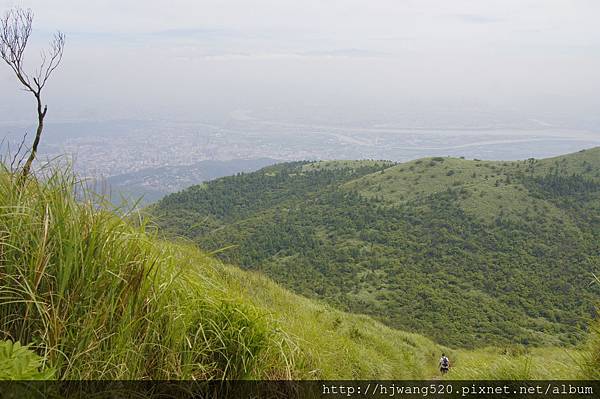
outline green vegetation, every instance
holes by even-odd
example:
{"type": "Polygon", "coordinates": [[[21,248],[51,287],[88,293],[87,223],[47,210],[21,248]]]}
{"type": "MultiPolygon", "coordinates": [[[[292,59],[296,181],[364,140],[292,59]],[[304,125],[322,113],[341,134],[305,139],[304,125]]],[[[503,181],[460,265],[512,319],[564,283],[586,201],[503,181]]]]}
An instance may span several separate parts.
{"type": "Polygon", "coordinates": [[[299,378],[340,379],[359,379],[369,378],[392,379],[427,379],[436,374],[437,361],[441,352],[446,349],[417,334],[394,330],[366,316],[348,314],[321,303],[290,293],[260,273],[248,272],[231,266],[225,268],[229,274],[228,280],[233,291],[241,293],[251,303],[263,309],[269,309],[281,329],[289,333],[294,339],[299,351],[296,363],[296,370],[299,378]]]}
{"type": "Polygon", "coordinates": [[[591,325],[590,330],[591,330],[581,355],[577,362],[583,376],[588,379],[595,380],[600,380],[600,370],[598,366],[600,363],[600,320],[596,319],[591,325]]]}
{"type": "Polygon", "coordinates": [[[388,167],[394,165],[394,163],[390,161],[385,161],[363,160],[359,161],[351,160],[334,160],[330,161],[320,161],[304,164],[301,171],[306,172],[324,170],[353,169],[368,168],[372,168],[379,169],[384,166],[388,167]]]}
{"type": "Polygon", "coordinates": [[[145,231],[145,225],[132,226],[110,212],[101,210],[89,199],[78,202],[73,194],[74,182],[59,173],[48,177],[47,183],[41,185],[31,181],[21,189],[14,174],[0,173],[0,249],[1,281],[0,328],[3,338],[30,344],[58,374],[58,378],[135,378],[234,378],[257,377],[265,378],[292,372],[283,355],[288,339],[273,331],[261,310],[239,303],[211,280],[194,277],[197,271],[187,258],[182,258],[179,249],[155,241],[145,231]]]}
{"type": "Polygon", "coordinates": [[[592,274],[600,268],[600,148],[556,158],[513,162],[472,161],[437,157],[400,164],[348,161],[280,164],[257,172],[219,179],[169,196],[150,209],[163,232],[170,236],[186,237],[228,262],[265,273],[277,282],[305,296],[322,299],[343,310],[366,314],[392,327],[424,334],[445,345],[468,348],[520,344],[526,346],[570,346],[583,342],[589,322],[595,315],[595,304],[600,287],[591,284],[592,274]]]}
{"type": "Polygon", "coordinates": [[[32,351],[26,346],[22,346],[19,342],[14,343],[10,341],[0,341],[0,380],[43,380],[50,379],[53,374],[53,370],[49,368],[42,372],[41,369],[43,366],[43,358],[32,351]]]}
{"type": "Polygon", "coordinates": [[[463,380],[491,380],[495,379],[516,380],[562,379],[575,379],[590,378],[589,374],[584,374],[578,365],[582,362],[582,352],[560,348],[529,348],[518,346],[501,348],[487,348],[470,351],[460,351],[455,354],[452,372],[448,374],[448,379],[463,380]]]}
{"type": "Polygon", "coordinates": [[[263,275],[224,265],[188,243],[167,243],[158,240],[143,221],[133,215],[123,218],[88,196],[77,200],[73,193],[76,182],[60,173],[51,174],[42,184],[31,180],[21,189],[17,183],[18,176],[2,171],[0,178],[0,339],[7,340],[0,349],[0,364],[9,374],[0,378],[49,378],[84,379],[127,379],[316,378],[428,378],[435,373],[436,359],[443,348],[420,335],[393,330],[365,316],[351,315],[288,292],[263,275]],[[8,350],[9,341],[29,344],[28,350],[15,344],[8,350]]]}
{"type": "Polygon", "coordinates": [[[187,242],[169,243],[157,239],[149,226],[134,215],[124,218],[88,197],[76,199],[74,192],[75,181],[61,173],[50,175],[43,184],[30,180],[24,188],[19,188],[15,175],[5,171],[0,173],[0,340],[0,379],[35,379],[58,378],[72,379],[205,378],[412,379],[438,378],[437,361],[442,351],[449,353],[454,365],[448,378],[597,378],[598,334],[592,336],[581,352],[554,348],[531,349],[509,346],[504,349],[454,350],[440,346],[420,335],[391,329],[367,316],[345,313],[330,306],[286,291],[263,274],[224,265],[187,242]]]}

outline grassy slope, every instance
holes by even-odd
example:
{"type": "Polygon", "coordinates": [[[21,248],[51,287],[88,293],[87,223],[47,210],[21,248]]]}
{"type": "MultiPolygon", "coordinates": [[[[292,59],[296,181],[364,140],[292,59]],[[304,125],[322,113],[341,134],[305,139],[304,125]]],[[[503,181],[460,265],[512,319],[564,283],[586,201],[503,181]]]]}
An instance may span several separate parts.
{"type": "Polygon", "coordinates": [[[580,367],[583,362],[583,352],[558,348],[547,347],[528,350],[516,348],[487,348],[469,351],[458,351],[453,360],[454,368],[448,376],[449,379],[464,380],[474,379],[479,380],[495,379],[518,380],[543,379],[581,379],[590,378],[591,374],[587,374],[580,367]]]}
{"type": "Polygon", "coordinates": [[[212,277],[211,265],[206,264],[205,274],[197,274],[191,261],[178,256],[180,250],[159,242],[145,232],[145,226],[129,224],[112,212],[100,209],[89,201],[78,202],[72,194],[74,182],[59,173],[49,177],[48,183],[39,184],[31,180],[22,188],[13,174],[0,172],[0,305],[0,331],[3,338],[30,344],[44,357],[48,367],[55,370],[58,378],[92,378],[133,379],[278,377],[292,371],[282,355],[286,347],[287,338],[270,331],[259,310],[234,300],[212,277]]]}
{"type": "Polygon", "coordinates": [[[251,304],[262,311],[269,321],[269,328],[278,331],[288,339],[289,350],[285,353],[293,364],[293,375],[300,378],[340,378],[344,379],[363,378],[428,378],[435,373],[436,359],[443,347],[420,335],[392,329],[363,315],[354,315],[339,311],[328,305],[296,295],[283,288],[261,273],[243,271],[236,267],[226,265],[205,255],[190,244],[181,243],[176,246],[182,259],[192,263],[195,270],[203,278],[208,278],[212,284],[220,286],[237,303],[251,304]]]}
{"type": "Polygon", "coordinates": [[[538,198],[534,200],[529,197],[525,185],[515,181],[514,177],[519,171],[534,176],[543,176],[552,172],[556,167],[568,174],[581,174],[595,180],[600,181],[600,147],[589,150],[557,157],[532,161],[528,160],[507,162],[501,161],[485,161],[438,157],[421,159],[397,165],[386,169],[384,173],[374,173],[349,182],[344,185],[347,189],[355,189],[367,197],[381,196],[389,203],[398,204],[424,198],[433,194],[443,192],[452,188],[460,187],[472,194],[461,198],[460,205],[468,214],[490,221],[497,213],[498,209],[504,209],[508,212],[515,213],[523,212],[534,203],[545,208],[550,216],[559,218],[572,228],[571,223],[555,205],[548,201],[538,198]],[[506,179],[512,177],[508,185],[506,179]]]}

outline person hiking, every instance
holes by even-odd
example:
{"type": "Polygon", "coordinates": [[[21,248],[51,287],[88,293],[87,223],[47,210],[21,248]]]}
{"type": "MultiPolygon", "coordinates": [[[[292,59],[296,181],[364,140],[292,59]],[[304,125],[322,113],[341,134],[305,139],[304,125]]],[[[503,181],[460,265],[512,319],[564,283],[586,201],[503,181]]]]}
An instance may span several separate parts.
{"type": "Polygon", "coordinates": [[[447,356],[443,353],[442,352],[442,356],[440,359],[439,363],[440,371],[442,374],[446,374],[448,371],[450,367],[450,362],[447,356]]]}

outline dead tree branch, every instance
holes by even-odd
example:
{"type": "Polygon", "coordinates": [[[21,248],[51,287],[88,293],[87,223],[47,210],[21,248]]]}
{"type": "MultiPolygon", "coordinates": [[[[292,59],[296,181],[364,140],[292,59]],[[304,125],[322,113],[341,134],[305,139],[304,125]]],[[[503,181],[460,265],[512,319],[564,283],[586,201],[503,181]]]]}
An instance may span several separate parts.
{"type": "Polygon", "coordinates": [[[38,121],[35,137],[28,157],[22,169],[22,179],[26,179],[30,172],[32,164],[36,156],[44,125],[44,121],[47,111],[47,105],[43,104],[42,97],[42,91],[53,72],[59,65],[62,59],[65,40],[63,32],[56,32],[52,40],[48,51],[42,51],[40,65],[33,75],[29,75],[24,68],[24,53],[32,31],[33,13],[30,9],[23,9],[16,7],[8,10],[0,20],[0,56],[9,66],[25,89],[35,96],[38,121]]]}

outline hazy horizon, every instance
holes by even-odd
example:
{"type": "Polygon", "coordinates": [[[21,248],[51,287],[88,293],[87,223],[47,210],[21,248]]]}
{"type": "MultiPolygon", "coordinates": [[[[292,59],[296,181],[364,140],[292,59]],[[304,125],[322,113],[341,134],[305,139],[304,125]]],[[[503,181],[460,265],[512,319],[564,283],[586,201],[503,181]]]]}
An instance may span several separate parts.
{"type": "MultiPolygon", "coordinates": [[[[197,161],[270,158],[282,160],[350,158],[373,158],[400,161],[431,155],[467,156],[488,159],[513,159],[550,156],[600,145],[600,29],[596,21],[600,3],[592,0],[554,1],[543,0],[369,1],[360,0],[318,1],[158,1],[28,1],[0,0],[0,11],[18,4],[35,12],[33,37],[26,55],[28,69],[34,68],[39,51],[56,29],[66,33],[65,57],[46,88],[44,99],[49,107],[40,158],[67,154],[76,158],[81,173],[108,176],[165,166],[194,165],[197,161]]],[[[35,123],[32,97],[21,89],[7,65],[0,66],[0,137],[18,138],[35,123]]]]}
{"type": "MultiPolygon", "coordinates": [[[[317,118],[338,122],[384,119],[388,115],[414,113],[421,116],[449,113],[468,124],[469,113],[490,114],[489,120],[530,118],[574,120],[594,120],[600,101],[596,93],[600,87],[600,31],[596,19],[600,12],[600,3],[590,0],[558,1],[537,0],[481,1],[302,1],[156,1],[132,2],[24,1],[0,0],[0,10],[17,4],[35,10],[33,40],[26,59],[32,68],[38,55],[36,49],[55,30],[65,31],[67,38],[64,61],[49,84],[45,97],[50,107],[49,120],[163,119],[176,120],[202,120],[206,118],[227,118],[233,111],[276,112],[288,119],[309,120],[318,109],[317,118]]],[[[1,99],[0,122],[31,120],[31,99],[22,91],[6,66],[0,69],[1,99]]]]}

